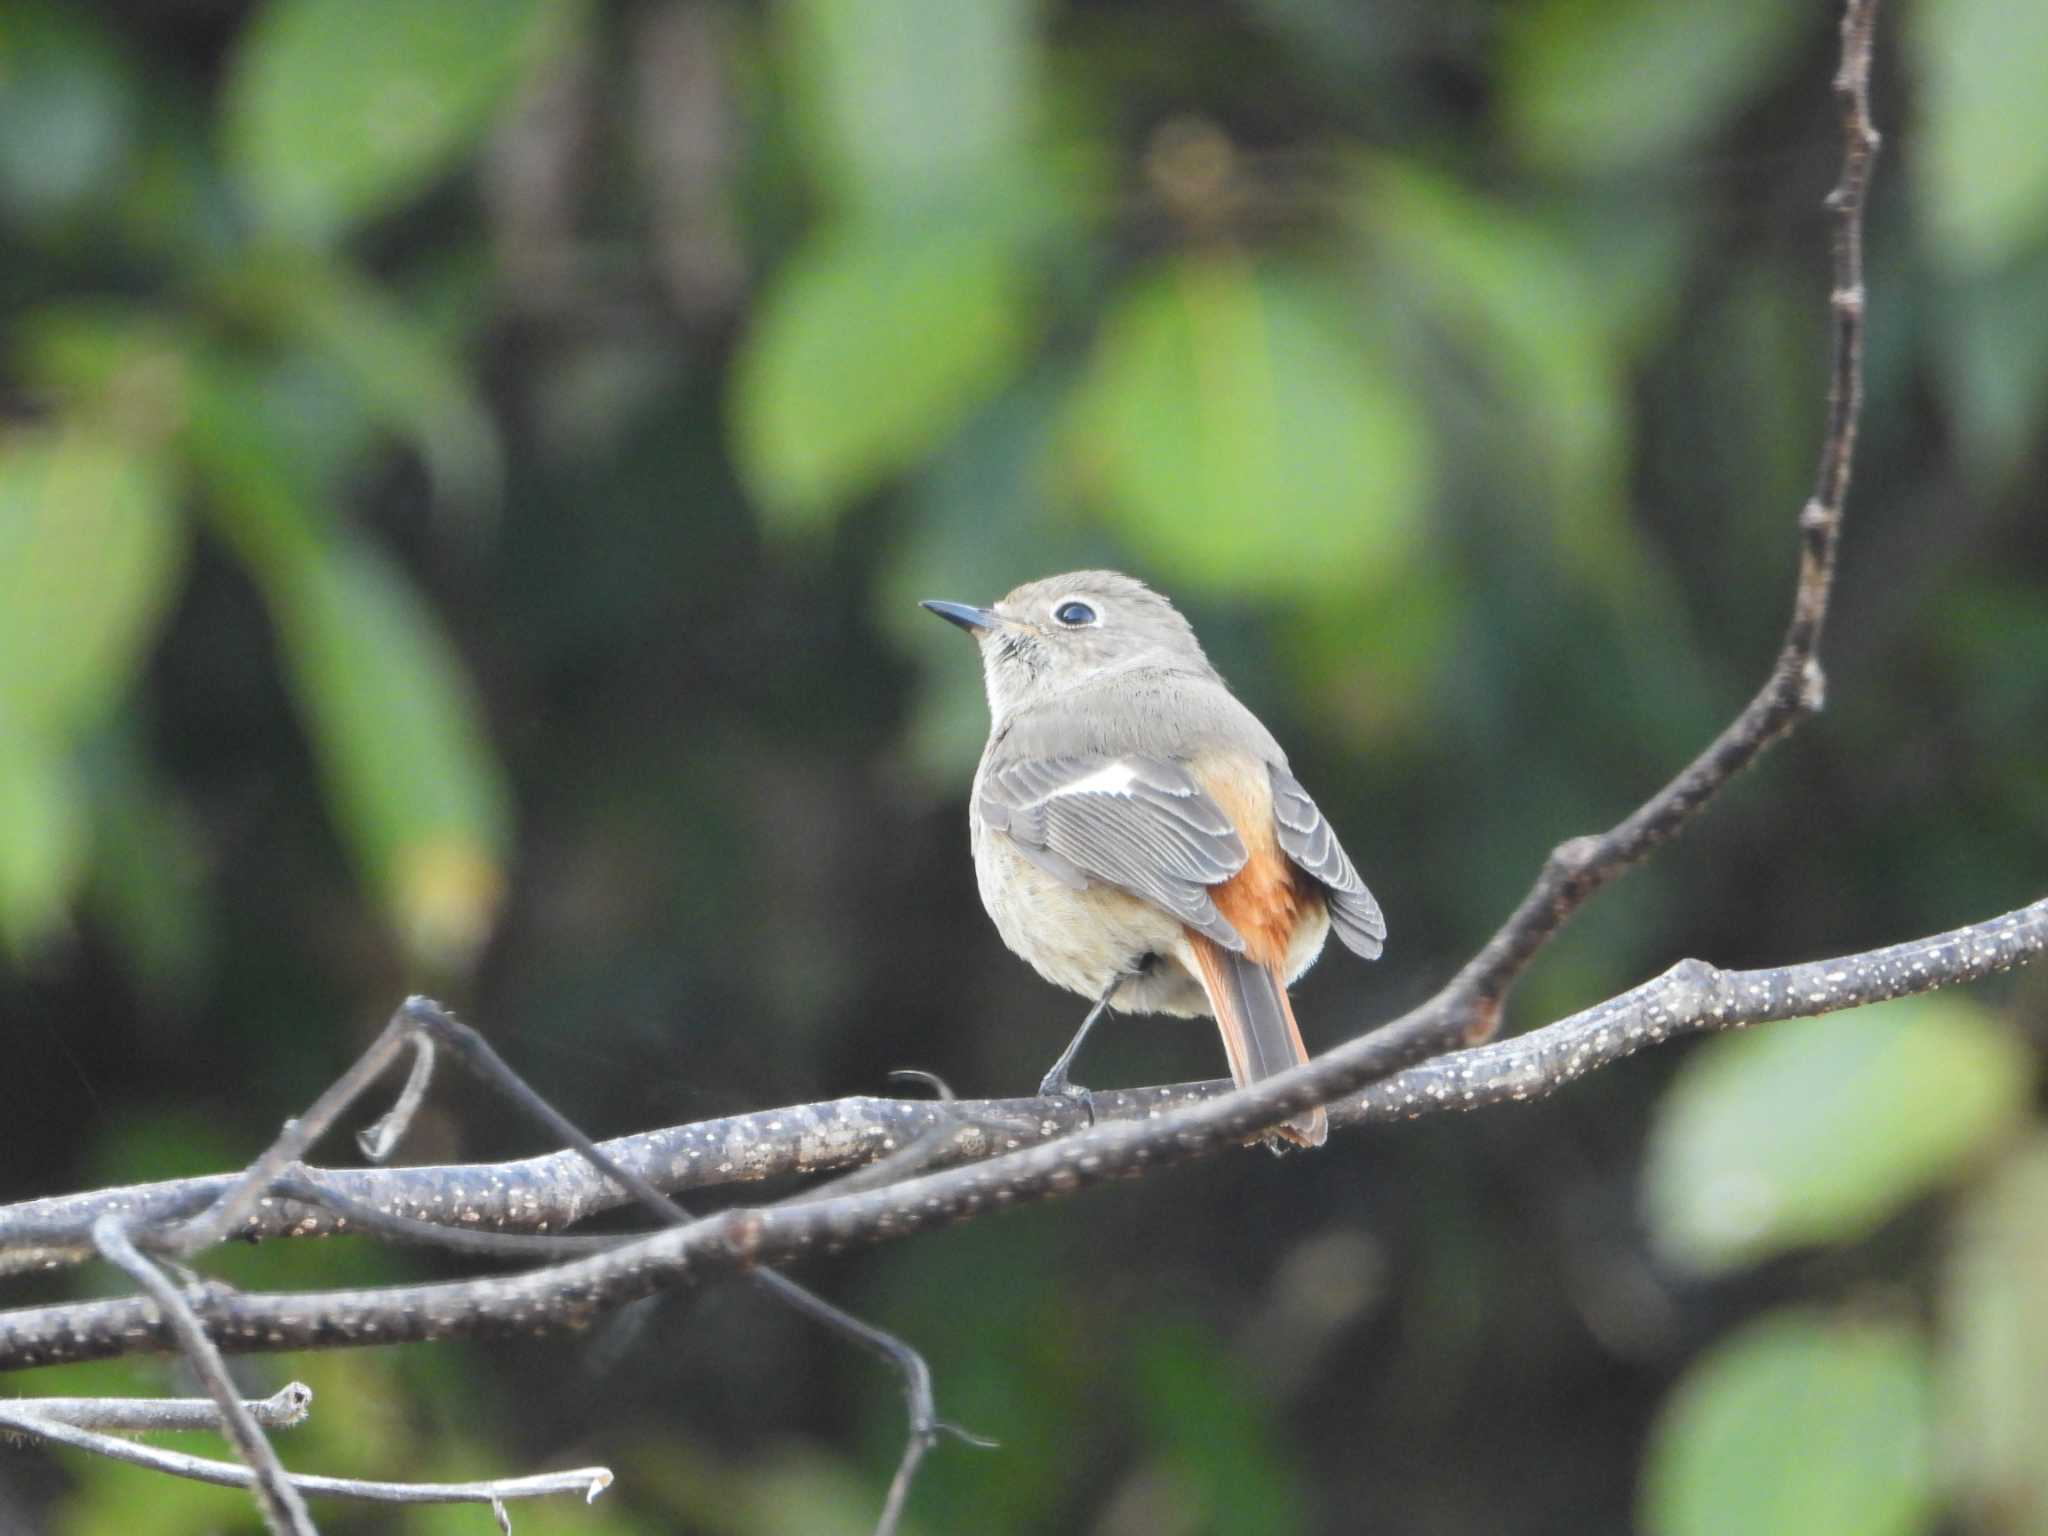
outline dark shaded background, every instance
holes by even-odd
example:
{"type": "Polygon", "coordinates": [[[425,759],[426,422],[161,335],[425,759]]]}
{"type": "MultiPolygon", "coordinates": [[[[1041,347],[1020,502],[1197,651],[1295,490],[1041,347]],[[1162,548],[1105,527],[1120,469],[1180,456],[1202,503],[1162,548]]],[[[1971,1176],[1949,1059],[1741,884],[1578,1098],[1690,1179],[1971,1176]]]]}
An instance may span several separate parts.
{"type": "MultiPolygon", "coordinates": [[[[1826,6],[1555,0],[1532,4],[591,3],[178,3],[0,9],[0,802],[0,1197],[235,1166],[334,1075],[407,991],[442,995],[593,1134],[889,1087],[911,1065],[978,1096],[1034,1084],[1079,1012],[1001,949],[974,896],[961,800],[983,727],[971,648],[914,609],[1086,563],[1132,569],[1173,593],[1330,815],[1390,916],[1382,963],[1333,956],[1298,993],[1311,1045],[1328,1045],[1428,994],[1502,917],[1557,840],[1615,820],[1708,738],[1763,675],[1783,622],[1822,401],[1835,18],[1826,6]]],[[[811,1268],[802,1278],[929,1352],[946,1412],[1004,1445],[935,1456],[912,1505],[918,1530],[1139,1532],[2041,1529],[2048,1371],[2038,1352],[2048,1236],[2006,1192],[2034,1166],[2031,1049],[2003,1058],[2013,1090],[1876,1196],[1855,1240],[1682,1263],[1641,1186],[1679,1049],[1606,1071],[1549,1103],[1343,1135],[1318,1157],[1240,1156],[811,1268]],[[1765,1316],[1895,1344],[1907,1405],[1879,1431],[1827,1434],[1833,1397],[1777,1391],[1749,1447],[1660,1410],[1765,1316]]],[[[1866,948],[1991,915],[2041,895],[2048,541],[2037,513],[2048,382],[2048,31],[1999,0],[1904,0],[1886,16],[1876,95],[1888,141],[1871,218],[1870,398],[1828,644],[1829,707],[1677,846],[1593,905],[1519,993],[1513,1025],[1545,1022],[1693,955],[1745,967],[1866,948]]],[[[245,1363],[259,1391],[299,1372],[321,1395],[292,1465],[389,1477],[475,1476],[602,1460],[621,1476],[600,1506],[521,1511],[521,1531],[859,1531],[871,1522],[901,1437],[889,1374],[738,1286],[636,1309],[578,1339],[245,1363]]],[[[234,1495],[0,1450],[0,1526],[72,1532],[256,1529],[234,1495]]],[[[1101,1036],[1080,1075],[1102,1085],[1216,1075],[1207,1028],[1138,1019],[1101,1036]]],[[[436,1272],[434,1260],[327,1244],[225,1257],[251,1283],[343,1284],[436,1272]]],[[[408,1151],[421,1160],[537,1151],[497,1104],[451,1078],[408,1151]]],[[[2041,981],[1980,987],[1938,1019],[1974,1038],[2039,1039],[2041,981]]],[[[178,1371],[152,1363],[29,1377],[20,1390],[170,1390],[178,1371]]],[[[480,1515],[334,1511],[323,1529],[479,1530],[480,1515]]],[[[1843,1082],[1824,1054],[1781,1086],[1792,1117],[1843,1082]]],[[[1896,1134],[1958,1101],[1931,1075],[1896,1134]]]]}

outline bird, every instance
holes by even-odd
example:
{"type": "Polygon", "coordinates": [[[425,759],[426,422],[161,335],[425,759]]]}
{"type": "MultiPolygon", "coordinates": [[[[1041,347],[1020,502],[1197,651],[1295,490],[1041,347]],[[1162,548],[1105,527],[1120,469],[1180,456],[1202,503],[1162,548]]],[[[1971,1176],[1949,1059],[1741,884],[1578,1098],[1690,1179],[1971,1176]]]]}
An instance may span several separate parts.
{"type": "MultiPolygon", "coordinates": [[[[1287,989],[1318,957],[1329,934],[1367,961],[1381,955],[1388,930],[1381,909],[1270,731],[1230,690],[1205,654],[1190,624],[1163,594],[1120,572],[1092,569],[1025,582],[989,608],[932,599],[921,604],[978,640],[992,727],[970,791],[970,839],[980,897],[1005,945],[1049,981],[1095,1003],[1040,1087],[1041,1094],[1081,1094],[1068,1073],[1090,1031],[1107,1011],[1215,1018],[1236,1085],[1251,1084],[1308,1060],[1287,989]]],[[[1327,1138],[1327,1113],[1318,1106],[1270,1129],[1267,1145],[1321,1146],[1327,1138]]]]}

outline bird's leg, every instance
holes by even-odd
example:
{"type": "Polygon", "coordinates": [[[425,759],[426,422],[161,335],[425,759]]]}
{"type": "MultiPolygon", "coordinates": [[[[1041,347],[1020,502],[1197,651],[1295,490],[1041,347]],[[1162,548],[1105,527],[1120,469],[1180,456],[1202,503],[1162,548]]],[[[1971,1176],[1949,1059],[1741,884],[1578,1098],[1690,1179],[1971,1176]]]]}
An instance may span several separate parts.
{"type": "Polygon", "coordinates": [[[1089,1011],[1078,1030],[1042,1081],[1039,1090],[1040,1096],[1060,1096],[1087,1099],[1089,1091],[1069,1081],[1069,1070],[1084,1042],[1098,1021],[1108,1009],[1114,996],[1129,975],[1121,972],[1114,976],[1100,998],[1089,1011]]]}

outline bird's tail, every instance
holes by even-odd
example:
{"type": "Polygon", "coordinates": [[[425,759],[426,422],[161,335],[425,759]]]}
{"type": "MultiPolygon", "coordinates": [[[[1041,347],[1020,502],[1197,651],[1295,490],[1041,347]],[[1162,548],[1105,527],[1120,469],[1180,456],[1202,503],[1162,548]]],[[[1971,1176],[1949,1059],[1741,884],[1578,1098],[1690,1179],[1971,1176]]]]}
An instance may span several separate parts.
{"type": "MultiPolygon", "coordinates": [[[[1243,954],[1229,951],[1204,936],[1190,932],[1189,936],[1204,986],[1222,1034],[1234,1081],[1240,1086],[1249,1085],[1309,1060],[1279,972],[1243,954]]],[[[1275,1133],[1299,1146],[1321,1146],[1327,1138],[1327,1116],[1319,1106],[1275,1127],[1275,1133]]]]}

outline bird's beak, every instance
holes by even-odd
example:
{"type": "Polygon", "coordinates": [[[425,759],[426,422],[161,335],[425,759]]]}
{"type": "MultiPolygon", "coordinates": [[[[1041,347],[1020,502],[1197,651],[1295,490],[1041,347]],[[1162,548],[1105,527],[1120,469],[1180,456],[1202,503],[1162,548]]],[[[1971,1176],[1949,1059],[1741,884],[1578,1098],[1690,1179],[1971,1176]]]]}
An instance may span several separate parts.
{"type": "Polygon", "coordinates": [[[927,600],[919,605],[971,633],[991,630],[1001,627],[1005,620],[993,610],[949,601],[927,600]]]}

